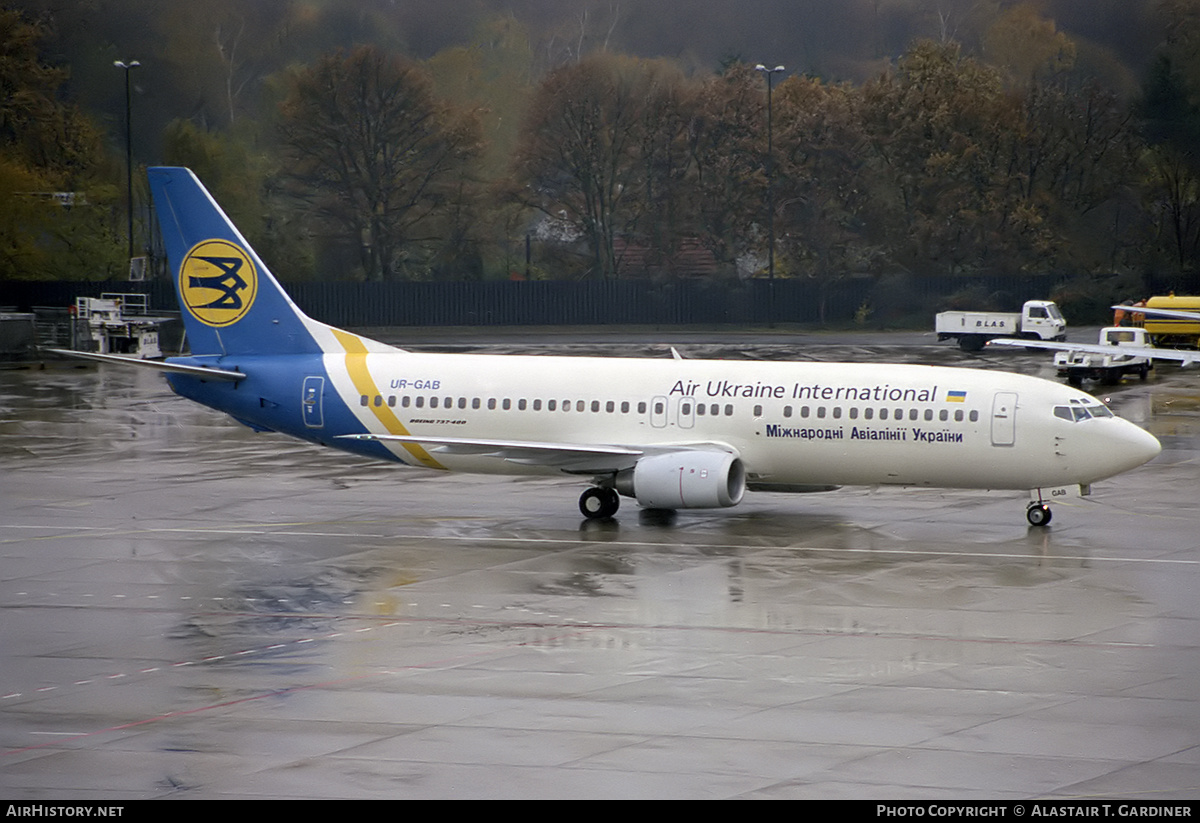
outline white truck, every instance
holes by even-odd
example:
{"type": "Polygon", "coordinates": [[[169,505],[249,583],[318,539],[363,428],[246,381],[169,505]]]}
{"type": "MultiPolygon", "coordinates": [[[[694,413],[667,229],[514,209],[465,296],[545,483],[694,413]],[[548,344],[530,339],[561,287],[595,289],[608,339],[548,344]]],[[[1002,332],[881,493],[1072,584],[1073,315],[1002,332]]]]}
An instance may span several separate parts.
{"type": "Polygon", "coordinates": [[[1015,338],[1032,340],[1053,341],[1065,340],[1066,322],[1056,304],[1052,301],[1032,300],[1025,302],[1020,313],[949,311],[938,313],[935,319],[935,328],[939,341],[956,338],[963,351],[980,351],[989,340],[997,338],[1015,338]]]}
{"type": "Polygon", "coordinates": [[[1054,362],[1060,377],[1065,376],[1070,384],[1077,386],[1087,379],[1096,380],[1108,385],[1117,384],[1124,375],[1136,375],[1144,381],[1153,365],[1153,360],[1140,352],[1151,345],[1147,330],[1139,327],[1106,327],[1100,331],[1098,347],[1090,347],[1086,350],[1078,349],[1057,351],[1054,362]],[[1121,352],[1122,347],[1137,347],[1139,352],[1121,352]],[[1112,348],[1111,352],[1098,350],[1112,348]]]}

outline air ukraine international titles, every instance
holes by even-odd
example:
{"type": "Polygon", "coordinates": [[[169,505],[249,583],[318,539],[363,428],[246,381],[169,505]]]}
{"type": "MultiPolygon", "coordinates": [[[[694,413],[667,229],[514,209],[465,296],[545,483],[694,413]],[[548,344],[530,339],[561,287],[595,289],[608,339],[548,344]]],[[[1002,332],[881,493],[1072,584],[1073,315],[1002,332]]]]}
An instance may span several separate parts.
{"type": "MultiPolygon", "coordinates": [[[[765,398],[803,400],[878,402],[931,402],[937,399],[939,389],[936,385],[924,388],[900,388],[887,385],[862,387],[809,385],[794,383],[789,394],[788,386],[762,383],[733,383],[727,380],[709,380],[704,387],[704,395],[710,398],[765,398]]],[[[696,397],[701,387],[698,382],[679,380],[668,393],[673,396],[696,397]]],[[[944,399],[948,402],[964,402],[966,392],[950,391],[944,399]]]]}

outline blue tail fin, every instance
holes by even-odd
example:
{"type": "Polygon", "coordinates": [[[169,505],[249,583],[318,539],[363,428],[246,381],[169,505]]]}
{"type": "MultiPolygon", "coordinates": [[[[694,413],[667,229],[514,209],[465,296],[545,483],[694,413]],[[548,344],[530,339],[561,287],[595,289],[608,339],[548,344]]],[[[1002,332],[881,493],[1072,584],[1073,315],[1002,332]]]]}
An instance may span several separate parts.
{"type": "Polygon", "coordinates": [[[322,350],[312,333],[317,326],[294,304],[261,260],[192,172],[184,168],[156,167],[148,169],[150,186],[192,353],[198,355],[318,353],[322,350]]]}

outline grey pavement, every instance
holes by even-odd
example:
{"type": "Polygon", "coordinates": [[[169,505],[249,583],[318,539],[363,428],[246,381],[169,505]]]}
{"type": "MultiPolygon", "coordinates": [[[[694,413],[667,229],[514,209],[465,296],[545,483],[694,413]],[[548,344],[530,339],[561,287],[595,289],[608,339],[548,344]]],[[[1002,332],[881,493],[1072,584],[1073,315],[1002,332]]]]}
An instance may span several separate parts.
{"type": "MultiPolygon", "coordinates": [[[[1027,527],[1022,494],[880,488],[802,495],[751,494],[737,509],[652,516],[627,503],[614,523],[580,522],[577,481],[445,475],[370,462],[242,427],[217,413],[175,398],[157,376],[108,366],[0,371],[0,796],[8,799],[273,798],[877,798],[905,799],[1130,798],[1153,802],[1200,797],[1200,462],[1200,374],[1163,366],[1149,381],[1102,390],[1115,410],[1161,437],[1164,454],[1134,472],[1097,485],[1091,498],[1058,501],[1050,528],[1027,527]]],[[[670,344],[691,356],[899,359],[1052,374],[1046,353],[965,354],[925,337],[709,339],[632,332],[618,339],[426,335],[418,344],[484,350],[669,355],[670,344]]]]}

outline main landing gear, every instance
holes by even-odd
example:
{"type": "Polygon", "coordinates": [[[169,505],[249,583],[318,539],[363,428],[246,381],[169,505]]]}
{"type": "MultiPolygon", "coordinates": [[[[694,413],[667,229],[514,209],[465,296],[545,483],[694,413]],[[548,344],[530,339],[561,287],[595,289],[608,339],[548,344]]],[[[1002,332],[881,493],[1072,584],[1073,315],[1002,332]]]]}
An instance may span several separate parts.
{"type": "Polygon", "coordinates": [[[1027,520],[1031,526],[1039,527],[1043,527],[1049,524],[1052,518],[1052,513],[1048,505],[1038,500],[1030,502],[1027,508],[1026,515],[1027,520]]]}
{"type": "MultiPolygon", "coordinates": [[[[579,501],[579,508],[582,514],[590,520],[607,519],[613,517],[618,511],[620,504],[620,498],[616,490],[610,488],[590,487],[583,492],[579,501]]],[[[1051,522],[1052,514],[1050,507],[1041,500],[1030,501],[1026,511],[1026,518],[1031,526],[1040,527],[1046,526],[1051,522]]]]}
{"type": "Polygon", "coordinates": [[[582,514],[589,519],[605,519],[613,517],[619,509],[620,499],[616,490],[611,488],[592,487],[583,492],[579,501],[579,507],[582,514]]]}

